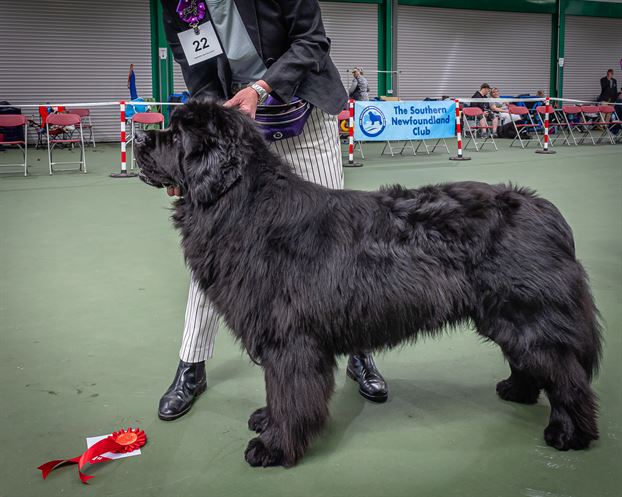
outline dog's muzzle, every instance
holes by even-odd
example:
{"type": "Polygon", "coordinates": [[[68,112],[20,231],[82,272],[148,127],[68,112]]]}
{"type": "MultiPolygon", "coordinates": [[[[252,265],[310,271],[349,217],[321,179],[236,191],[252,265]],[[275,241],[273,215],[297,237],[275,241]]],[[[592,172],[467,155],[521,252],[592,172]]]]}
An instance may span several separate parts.
{"type": "Polygon", "coordinates": [[[140,180],[149,185],[153,187],[160,188],[166,187],[165,186],[165,185],[161,183],[156,182],[151,179],[146,175],[144,174],[142,170],[139,169],[139,173],[138,176],[140,180]]]}

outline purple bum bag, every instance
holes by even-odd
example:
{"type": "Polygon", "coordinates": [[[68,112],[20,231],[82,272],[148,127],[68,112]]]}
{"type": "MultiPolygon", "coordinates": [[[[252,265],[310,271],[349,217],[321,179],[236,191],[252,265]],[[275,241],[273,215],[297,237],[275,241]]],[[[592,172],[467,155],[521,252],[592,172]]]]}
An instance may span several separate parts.
{"type": "Polygon", "coordinates": [[[301,134],[312,109],[312,105],[295,96],[289,104],[283,104],[271,96],[266,99],[263,105],[257,107],[255,119],[265,139],[269,141],[277,141],[297,136],[301,134]]]}

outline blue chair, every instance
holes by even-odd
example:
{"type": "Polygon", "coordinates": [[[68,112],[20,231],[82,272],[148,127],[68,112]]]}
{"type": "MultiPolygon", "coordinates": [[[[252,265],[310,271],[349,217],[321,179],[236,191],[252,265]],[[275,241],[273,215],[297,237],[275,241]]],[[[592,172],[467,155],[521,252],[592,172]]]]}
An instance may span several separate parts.
{"type": "Polygon", "coordinates": [[[168,101],[172,103],[185,103],[190,99],[190,95],[188,91],[185,91],[181,93],[174,93],[169,95],[169,97],[168,101]]]}
{"type": "Polygon", "coordinates": [[[147,112],[149,108],[148,104],[136,105],[132,104],[135,103],[144,102],[144,98],[136,98],[138,99],[131,100],[126,106],[125,116],[127,120],[131,119],[134,114],[138,113],[147,112]]]}

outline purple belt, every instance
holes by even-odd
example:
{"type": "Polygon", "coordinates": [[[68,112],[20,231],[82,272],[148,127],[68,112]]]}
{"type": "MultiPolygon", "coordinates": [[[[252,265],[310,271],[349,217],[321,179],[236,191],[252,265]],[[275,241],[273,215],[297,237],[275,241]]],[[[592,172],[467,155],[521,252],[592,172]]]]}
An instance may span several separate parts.
{"type": "Polygon", "coordinates": [[[307,102],[295,96],[290,103],[283,104],[271,96],[266,99],[263,105],[257,107],[255,120],[266,140],[271,141],[278,141],[300,135],[302,132],[313,107],[307,102]]]}

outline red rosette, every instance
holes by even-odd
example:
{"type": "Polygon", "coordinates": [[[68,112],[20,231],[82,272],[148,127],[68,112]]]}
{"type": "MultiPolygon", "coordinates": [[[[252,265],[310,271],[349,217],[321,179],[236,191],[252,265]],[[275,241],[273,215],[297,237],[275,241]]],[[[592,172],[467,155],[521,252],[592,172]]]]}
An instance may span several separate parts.
{"type": "Polygon", "coordinates": [[[108,438],[114,440],[119,445],[118,449],[111,451],[117,453],[132,452],[145,445],[147,439],[144,431],[137,428],[129,428],[126,430],[122,429],[110,435],[108,438]]]}
{"type": "Polygon", "coordinates": [[[86,484],[93,476],[83,474],[81,470],[88,463],[93,464],[109,460],[101,455],[108,452],[121,453],[125,453],[134,451],[145,445],[147,438],[145,432],[137,428],[128,428],[127,430],[122,429],[97,442],[82,454],[71,459],[49,461],[38,468],[42,473],[43,480],[45,479],[51,471],[61,466],[68,464],[78,464],[78,471],[81,481],[86,484]]]}

